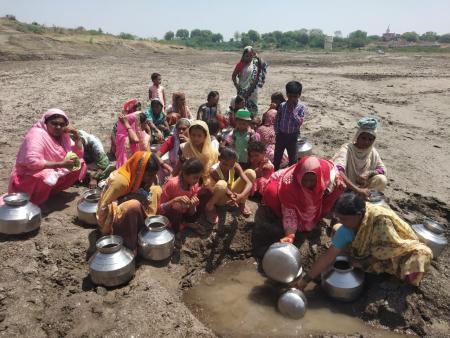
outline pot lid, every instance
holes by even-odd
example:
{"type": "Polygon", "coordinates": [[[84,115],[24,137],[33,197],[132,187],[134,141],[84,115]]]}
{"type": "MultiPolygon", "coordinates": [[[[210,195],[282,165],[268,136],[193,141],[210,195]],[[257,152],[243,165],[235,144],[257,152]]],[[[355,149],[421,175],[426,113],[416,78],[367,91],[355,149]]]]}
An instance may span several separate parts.
{"type": "Polygon", "coordinates": [[[448,244],[448,242],[444,235],[443,228],[441,233],[436,233],[432,231],[427,227],[423,224],[413,224],[411,227],[418,235],[427,241],[431,242],[438,245],[442,245],[444,246],[448,244]]]}
{"type": "Polygon", "coordinates": [[[29,195],[26,193],[10,193],[12,194],[7,194],[3,199],[5,203],[6,204],[10,206],[22,206],[28,203],[29,201],[29,195]]]}

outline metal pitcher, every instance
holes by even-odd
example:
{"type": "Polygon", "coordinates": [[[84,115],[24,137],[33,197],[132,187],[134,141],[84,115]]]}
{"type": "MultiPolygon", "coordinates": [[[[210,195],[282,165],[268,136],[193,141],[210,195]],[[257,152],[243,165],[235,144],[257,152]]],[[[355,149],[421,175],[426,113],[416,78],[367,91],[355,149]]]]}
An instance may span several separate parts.
{"type": "Polygon", "coordinates": [[[363,291],[365,275],[363,271],[355,269],[351,266],[349,257],[345,256],[338,256],[332,266],[326,271],[322,273],[322,287],[329,296],[337,300],[349,302],[354,301],[361,293],[363,291]]]}
{"type": "Polygon", "coordinates": [[[278,300],[277,305],[279,312],[284,315],[291,318],[296,319],[302,318],[305,314],[307,307],[307,301],[306,297],[303,292],[295,288],[291,288],[280,296],[278,300]]]}
{"type": "Polygon", "coordinates": [[[288,243],[274,243],[269,247],[264,256],[262,262],[262,267],[267,277],[275,281],[288,284],[290,283],[300,276],[302,272],[301,257],[299,250],[295,245],[288,243]]]}
{"type": "Polygon", "coordinates": [[[297,143],[297,158],[298,160],[305,156],[313,155],[312,154],[312,145],[310,144],[306,138],[298,138],[297,143]]]}
{"type": "Polygon", "coordinates": [[[97,251],[89,260],[89,270],[91,279],[94,284],[110,287],[118,286],[126,283],[132,279],[135,273],[135,261],[133,253],[130,250],[123,246],[123,241],[121,237],[116,235],[109,235],[100,238],[96,243],[97,251]]]}
{"type": "Polygon", "coordinates": [[[101,194],[101,190],[97,189],[91,189],[84,192],[82,196],[78,202],[77,207],[78,219],[83,222],[87,224],[93,225],[97,225],[98,223],[96,218],[97,206],[101,194]]]}
{"type": "Polygon", "coordinates": [[[414,231],[421,241],[425,244],[432,250],[433,254],[433,258],[437,258],[448,244],[448,241],[445,235],[445,230],[446,226],[442,224],[436,222],[432,220],[427,219],[422,222],[422,224],[414,224],[411,226],[414,231]]]}
{"type": "Polygon", "coordinates": [[[140,256],[147,260],[160,261],[170,258],[174,249],[175,237],[172,231],[168,230],[169,220],[164,216],[157,215],[149,217],[145,220],[145,228],[138,234],[138,251],[140,256]]]}
{"type": "Polygon", "coordinates": [[[29,201],[29,195],[25,193],[12,193],[4,196],[4,205],[0,206],[0,233],[9,235],[27,233],[39,229],[41,222],[41,211],[39,207],[29,201]]]}

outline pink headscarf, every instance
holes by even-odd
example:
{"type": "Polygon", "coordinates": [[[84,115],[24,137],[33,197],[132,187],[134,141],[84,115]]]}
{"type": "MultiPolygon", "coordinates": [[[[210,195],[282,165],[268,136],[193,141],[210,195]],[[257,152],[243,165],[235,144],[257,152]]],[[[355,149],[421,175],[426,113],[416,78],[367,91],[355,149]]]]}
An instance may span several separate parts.
{"type": "Polygon", "coordinates": [[[318,220],[323,216],[324,212],[328,212],[334,203],[334,200],[325,199],[324,193],[330,183],[330,174],[334,167],[332,162],[324,159],[320,159],[312,156],[305,156],[296,164],[288,168],[285,172],[279,184],[278,194],[281,204],[287,208],[295,210],[297,218],[300,222],[304,231],[311,231],[315,226],[318,220]],[[316,184],[313,190],[305,188],[301,183],[303,176],[307,173],[314,173],[316,176],[316,184]]]}
{"type": "MultiPolygon", "coordinates": [[[[67,175],[71,172],[67,168],[45,169],[46,161],[55,162],[60,162],[64,160],[66,155],[69,151],[75,152],[82,162],[83,160],[83,149],[77,149],[70,137],[68,133],[63,133],[60,139],[56,139],[48,133],[46,122],[50,117],[57,115],[63,117],[69,124],[69,120],[65,112],[59,109],[53,108],[44,113],[41,119],[29,130],[24,139],[18,153],[16,161],[16,165],[13,170],[13,174],[22,175],[30,175],[41,178],[49,184],[54,181],[53,177],[56,172],[56,178],[67,175]]],[[[84,165],[80,171],[80,179],[84,177],[86,170],[84,165]]]]}
{"type": "Polygon", "coordinates": [[[123,106],[123,112],[124,110],[125,114],[129,114],[135,112],[136,110],[136,105],[140,102],[135,98],[133,98],[126,101],[123,106]]]}

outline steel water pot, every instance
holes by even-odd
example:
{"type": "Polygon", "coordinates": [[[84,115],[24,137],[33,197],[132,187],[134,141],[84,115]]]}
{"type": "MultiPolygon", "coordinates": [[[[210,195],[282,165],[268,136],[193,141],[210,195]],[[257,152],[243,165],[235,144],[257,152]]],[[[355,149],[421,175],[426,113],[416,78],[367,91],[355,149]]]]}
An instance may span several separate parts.
{"type": "Polygon", "coordinates": [[[371,190],[368,198],[368,202],[372,204],[386,207],[390,207],[389,206],[387,203],[385,195],[381,192],[373,190],[371,190]]]}
{"type": "Polygon", "coordinates": [[[338,256],[333,264],[329,268],[329,269],[322,273],[322,287],[329,296],[337,300],[350,302],[358,298],[362,291],[364,286],[365,275],[363,271],[355,269],[351,266],[349,257],[345,256],[338,256]]]}
{"type": "Polygon", "coordinates": [[[312,146],[308,141],[306,138],[298,138],[297,143],[297,158],[299,159],[305,156],[313,155],[312,154],[312,146]]]}
{"type": "Polygon", "coordinates": [[[303,292],[295,288],[291,288],[285,292],[280,296],[278,300],[277,305],[279,312],[285,316],[295,319],[299,319],[304,316],[307,308],[307,301],[306,297],[303,292]]]}
{"type": "Polygon", "coordinates": [[[97,206],[101,194],[101,190],[97,189],[91,189],[84,192],[78,202],[77,207],[78,219],[83,222],[87,224],[93,225],[97,225],[98,223],[96,218],[97,206]]]}
{"type": "Polygon", "coordinates": [[[269,247],[264,256],[262,262],[262,267],[266,276],[275,281],[283,283],[290,283],[300,276],[302,272],[301,257],[299,250],[295,245],[288,243],[274,243],[269,247]]]}
{"type": "Polygon", "coordinates": [[[140,256],[146,260],[161,261],[171,257],[174,249],[175,237],[172,231],[168,230],[169,221],[165,216],[158,215],[149,217],[145,221],[145,228],[141,230],[138,236],[138,251],[140,256]]]}
{"type": "Polygon", "coordinates": [[[36,205],[29,201],[29,195],[25,193],[12,193],[4,196],[3,200],[5,204],[0,207],[0,233],[10,235],[28,233],[39,229],[41,222],[41,209],[36,205]]]}
{"type": "Polygon", "coordinates": [[[433,254],[433,258],[437,258],[448,244],[448,240],[445,236],[445,230],[446,226],[437,222],[428,219],[423,221],[422,224],[414,224],[411,226],[414,231],[422,242],[428,246],[432,250],[433,254]]]}
{"type": "Polygon", "coordinates": [[[110,287],[118,286],[126,283],[132,279],[135,273],[135,258],[133,254],[130,250],[123,246],[123,241],[121,237],[116,235],[108,235],[100,238],[96,244],[97,252],[89,259],[89,270],[91,279],[94,284],[110,287]]]}

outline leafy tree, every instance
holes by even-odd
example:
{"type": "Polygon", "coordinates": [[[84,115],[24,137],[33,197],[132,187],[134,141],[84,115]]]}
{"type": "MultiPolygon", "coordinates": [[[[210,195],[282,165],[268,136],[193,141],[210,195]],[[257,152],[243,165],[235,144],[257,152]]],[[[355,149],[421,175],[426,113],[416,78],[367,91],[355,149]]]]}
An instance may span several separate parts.
{"type": "Polygon", "coordinates": [[[169,31],[165,33],[164,38],[166,40],[173,40],[174,38],[174,33],[173,31],[169,31]]]}
{"type": "Polygon", "coordinates": [[[260,39],[260,35],[257,31],[253,30],[249,30],[246,35],[247,35],[248,39],[253,43],[255,43],[259,41],[260,39]]]}
{"type": "Polygon", "coordinates": [[[382,40],[380,39],[382,38],[378,35],[371,35],[367,37],[367,40],[370,42],[374,42],[382,40]]]}
{"type": "Polygon", "coordinates": [[[223,38],[222,34],[218,33],[214,34],[212,34],[211,41],[215,43],[219,43],[223,42],[223,38]]]}
{"type": "Polygon", "coordinates": [[[334,37],[337,38],[343,38],[343,35],[341,31],[339,30],[338,30],[334,32],[334,37]]]}
{"type": "Polygon", "coordinates": [[[438,40],[441,43],[450,43],[450,33],[446,33],[448,34],[441,35],[438,40]]]}
{"type": "Polygon", "coordinates": [[[420,39],[424,41],[437,41],[439,37],[438,37],[437,33],[432,31],[428,31],[420,36],[420,39]]]}
{"type": "Polygon", "coordinates": [[[176,37],[180,39],[185,40],[189,38],[189,31],[186,29],[178,29],[176,33],[176,37]]]}
{"type": "Polygon", "coordinates": [[[240,38],[241,44],[241,46],[244,47],[249,45],[252,44],[252,40],[249,37],[247,33],[242,33],[241,36],[241,40],[240,38]]]}
{"type": "Polygon", "coordinates": [[[241,34],[237,31],[235,31],[234,34],[234,39],[235,41],[239,41],[241,37],[241,34]]]}
{"type": "Polygon", "coordinates": [[[308,45],[309,41],[309,36],[306,30],[300,30],[299,32],[298,30],[297,40],[300,46],[304,46],[308,45]]]}
{"type": "Polygon", "coordinates": [[[406,32],[402,34],[402,38],[409,42],[415,42],[419,40],[419,35],[415,32],[406,32]]]}
{"type": "Polygon", "coordinates": [[[361,31],[362,30],[358,30],[350,33],[348,38],[350,46],[350,47],[354,48],[358,48],[363,47],[367,44],[367,32],[361,31]]]}
{"type": "Polygon", "coordinates": [[[99,34],[103,34],[103,30],[100,28],[98,28],[98,32],[99,34]]]}
{"type": "Polygon", "coordinates": [[[136,38],[137,37],[129,33],[122,32],[119,34],[119,38],[127,40],[135,40],[136,38]]]}

